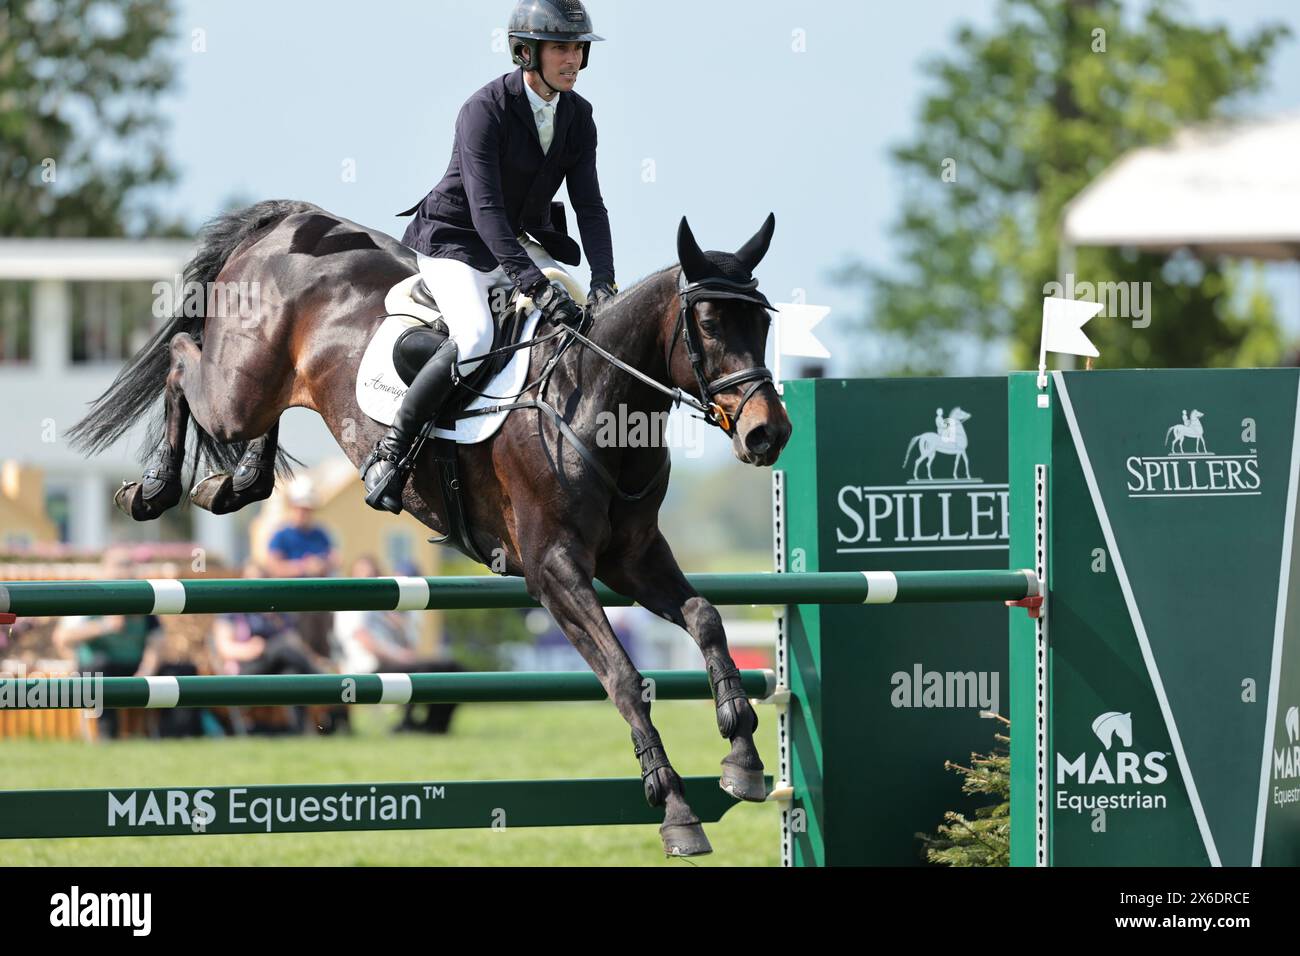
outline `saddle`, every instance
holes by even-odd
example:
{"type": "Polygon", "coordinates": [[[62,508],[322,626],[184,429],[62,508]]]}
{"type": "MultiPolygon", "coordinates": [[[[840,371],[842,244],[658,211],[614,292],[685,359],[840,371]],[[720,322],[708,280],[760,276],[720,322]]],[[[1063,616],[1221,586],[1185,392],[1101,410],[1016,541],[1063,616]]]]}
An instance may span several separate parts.
{"type": "MultiPolygon", "coordinates": [[[[480,552],[470,533],[459,481],[457,441],[435,431],[453,432],[459,418],[483,414],[489,409],[467,410],[467,406],[475,400],[515,356],[534,311],[530,298],[517,294],[505,297],[495,288],[489,291],[489,305],[493,313],[494,336],[490,355],[467,376],[457,382],[434,422],[425,425],[438,473],[448,531],[443,538],[429,538],[430,543],[450,544],[479,563],[491,567],[491,559],[480,552]]],[[[395,314],[405,309],[403,299],[409,300],[411,317],[419,321],[400,332],[392,347],[393,369],[407,387],[450,333],[435,298],[418,272],[392,289],[386,299],[386,307],[395,314]]],[[[548,278],[562,282],[580,304],[586,300],[579,284],[566,271],[545,268],[548,278]]]]}

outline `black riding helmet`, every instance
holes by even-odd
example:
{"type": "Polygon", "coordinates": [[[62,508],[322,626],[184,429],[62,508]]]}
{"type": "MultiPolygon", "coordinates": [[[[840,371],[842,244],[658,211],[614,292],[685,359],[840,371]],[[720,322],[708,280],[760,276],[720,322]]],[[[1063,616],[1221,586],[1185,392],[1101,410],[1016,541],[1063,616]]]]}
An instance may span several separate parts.
{"type": "Polygon", "coordinates": [[[587,67],[590,54],[590,42],[605,39],[593,33],[591,20],[583,4],[577,0],[520,0],[512,13],[508,28],[512,61],[526,71],[533,71],[540,68],[540,41],[579,42],[584,43],[581,70],[587,67]],[[530,58],[526,61],[521,55],[521,49],[527,47],[530,58]]]}

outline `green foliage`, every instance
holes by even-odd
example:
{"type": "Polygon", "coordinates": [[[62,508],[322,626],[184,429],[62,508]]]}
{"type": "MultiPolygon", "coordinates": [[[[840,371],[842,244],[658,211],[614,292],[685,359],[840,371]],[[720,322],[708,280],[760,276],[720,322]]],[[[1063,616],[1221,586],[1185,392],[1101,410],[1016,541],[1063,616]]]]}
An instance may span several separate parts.
{"type": "Polygon", "coordinates": [[[149,189],[175,179],[164,150],[155,100],[172,85],[173,69],[163,50],[172,38],[173,0],[8,0],[0,6],[0,236],[116,237],[135,232],[154,235],[176,232],[176,224],[162,222],[144,199],[149,189]]]}
{"type": "MultiPolygon", "coordinates": [[[[935,836],[920,835],[929,862],[952,866],[1010,866],[1010,772],[1009,737],[997,733],[995,739],[998,749],[987,755],[972,754],[970,768],[945,761],[945,768],[963,774],[963,792],[995,799],[997,803],[977,809],[974,820],[954,811],[946,812],[935,836]]],[[[1010,724],[1005,718],[997,717],[1005,725],[1010,724]]]]}
{"type": "MultiPolygon", "coordinates": [[[[1265,25],[1238,41],[1223,26],[1193,26],[1175,0],[1154,0],[1128,12],[1119,0],[1001,0],[995,33],[958,28],[955,53],[925,66],[934,87],[921,106],[919,138],[892,151],[904,174],[906,200],[895,228],[902,268],[893,275],[859,263],[839,270],[840,281],[863,286],[870,300],[864,327],[883,335],[889,355],[882,363],[899,372],[934,373],[950,370],[955,355],[981,345],[986,370],[1036,365],[1043,287],[1057,279],[1059,225],[1064,205],[1127,150],[1167,140],[1178,127],[1228,117],[1244,96],[1263,88],[1269,56],[1288,32],[1282,25],[1265,25]],[[987,347],[1011,343],[1010,356],[987,347]]],[[[1218,263],[1114,249],[1081,248],[1073,271],[1080,281],[1150,283],[1150,327],[1137,329],[1125,318],[1096,319],[1087,327],[1107,366],[1221,366],[1275,363],[1283,348],[1272,305],[1253,277],[1218,263]]]]}

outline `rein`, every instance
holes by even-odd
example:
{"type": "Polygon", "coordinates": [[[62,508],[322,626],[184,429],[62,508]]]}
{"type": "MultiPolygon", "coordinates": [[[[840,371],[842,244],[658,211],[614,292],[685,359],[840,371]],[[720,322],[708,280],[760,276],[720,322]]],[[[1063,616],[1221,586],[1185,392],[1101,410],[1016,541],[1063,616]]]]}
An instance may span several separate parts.
{"type": "MultiPolygon", "coordinates": [[[[483,398],[505,398],[505,402],[455,414],[455,420],[530,407],[546,414],[609,488],[623,501],[634,502],[644,498],[666,475],[672,458],[669,454],[646,486],[637,493],[622,492],[613,476],[544,396],[547,384],[562,355],[575,340],[611,364],[672,399],[673,406],[687,405],[709,424],[716,425],[730,437],[735,435],[735,423],[747,402],[763,384],[773,382],[771,370],[759,365],[729,373],[709,382],[704,372],[704,359],[693,317],[697,302],[728,299],[752,302],[770,310],[774,308],[757,288],[757,278],[741,283],[715,276],[688,283],[683,272],[679,276],[680,310],[667,354],[669,371],[678,338],[683,340],[700,391],[701,399],[678,387],[667,387],[619,358],[590,339],[581,329],[589,330],[593,315],[586,309],[579,328],[561,328],[547,334],[458,361],[454,383],[483,398]],[[475,390],[459,379],[458,365],[480,362],[554,339],[562,335],[566,336],[538,377],[511,396],[496,396],[475,390]],[[716,395],[749,382],[733,415],[729,415],[713,400],[716,395]],[[535,386],[540,386],[537,399],[514,401],[535,386]]],[[[408,457],[413,464],[435,422],[431,421],[424,426],[408,457]]]]}

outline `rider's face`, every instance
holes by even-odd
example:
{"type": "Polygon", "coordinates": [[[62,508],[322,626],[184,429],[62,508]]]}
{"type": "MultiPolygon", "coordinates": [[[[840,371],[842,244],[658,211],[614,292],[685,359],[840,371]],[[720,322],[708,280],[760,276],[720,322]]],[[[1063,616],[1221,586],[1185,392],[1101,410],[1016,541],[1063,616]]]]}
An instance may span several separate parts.
{"type": "Polygon", "coordinates": [[[565,42],[541,41],[541,64],[544,81],[561,92],[572,90],[577,80],[578,73],[582,60],[583,44],[579,42],[565,42]]]}

